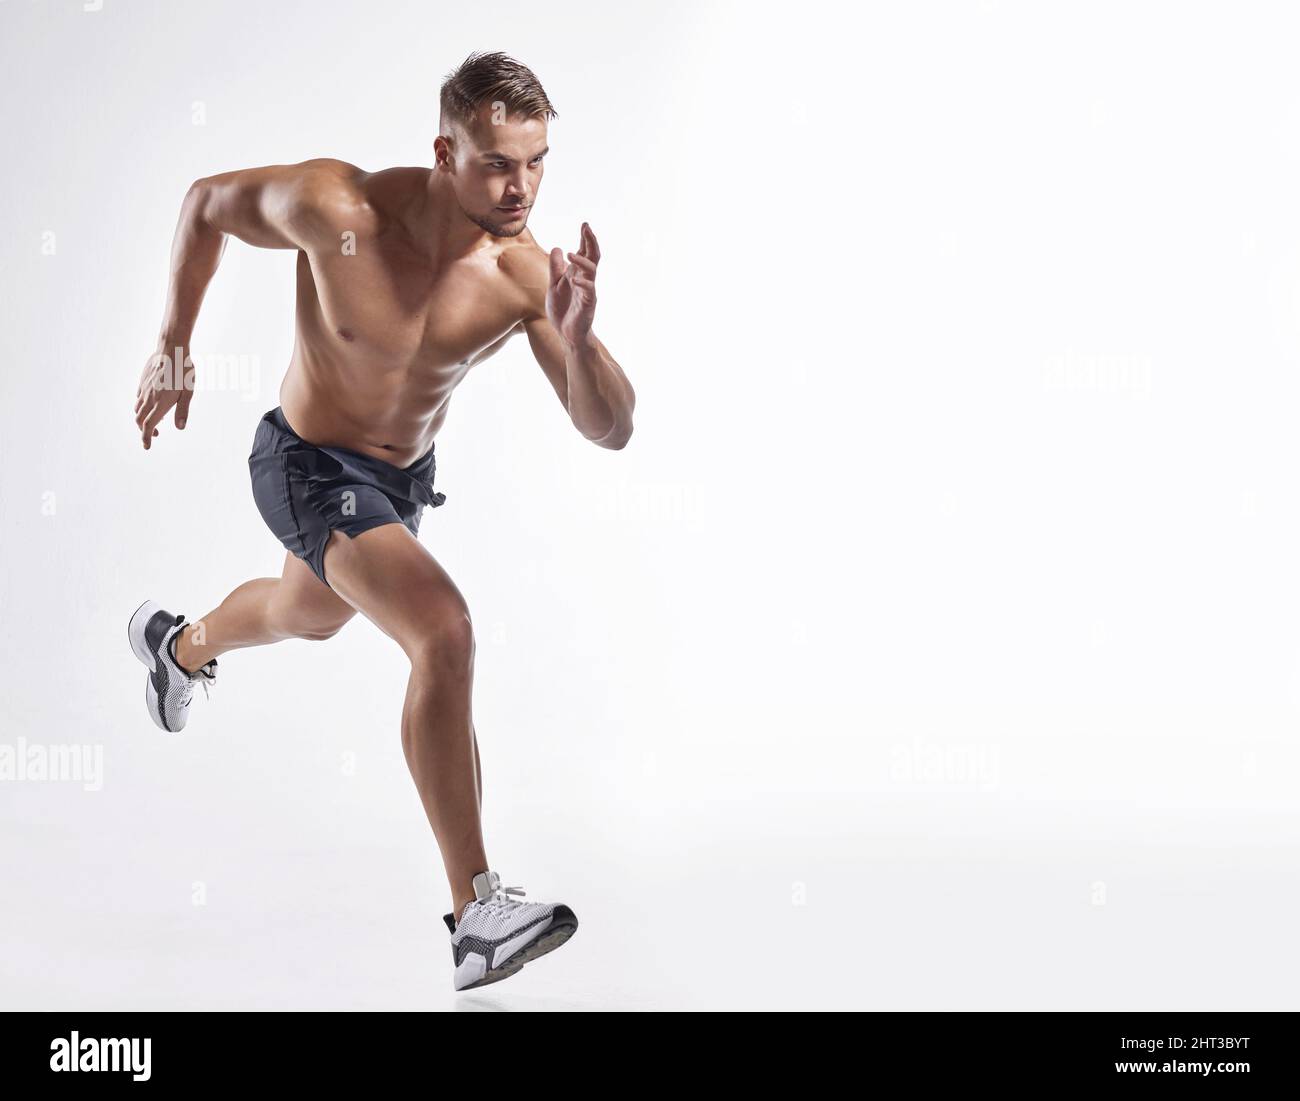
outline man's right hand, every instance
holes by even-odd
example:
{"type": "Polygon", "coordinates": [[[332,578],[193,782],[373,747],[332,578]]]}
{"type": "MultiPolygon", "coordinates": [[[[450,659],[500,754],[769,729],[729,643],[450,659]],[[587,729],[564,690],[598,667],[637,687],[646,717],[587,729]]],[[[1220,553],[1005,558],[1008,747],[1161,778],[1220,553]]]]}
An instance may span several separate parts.
{"type": "Polygon", "coordinates": [[[142,442],[145,449],[150,449],[152,438],[158,435],[158,426],[169,410],[175,407],[175,424],[178,429],[184,429],[193,395],[194,377],[194,366],[187,347],[183,345],[161,347],[147,359],[139,384],[135,406],[135,421],[142,434],[142,442]]]}

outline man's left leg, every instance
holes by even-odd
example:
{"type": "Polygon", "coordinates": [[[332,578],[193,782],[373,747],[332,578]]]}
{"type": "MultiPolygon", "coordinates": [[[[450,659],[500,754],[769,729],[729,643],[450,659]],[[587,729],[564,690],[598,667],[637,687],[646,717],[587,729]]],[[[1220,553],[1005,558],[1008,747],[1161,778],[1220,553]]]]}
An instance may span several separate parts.
{"type": "Polygon", "coordinates": [[[508,896],[524,891],[505,887],[487,861],[481,824],[481,780],[471,704],[474,655],[473,631],[463,596],[441,566],[403,525],[395,523],[372,528],[352,538],[335,530],[326,546],[324,575],[332,587],[401,646],[410,661],[411,671],[402,719],[402,743],[409,768],[440,850],[451,891],[452,913],[443,916],[451,936],[455,989],[468,989],[507,978],[533,959],[551,952],[571,938],[579,923],[571,908],[561,903],[521,902],[508,896]]]}
{"type": "Polygon", "coordinates": [[[402,743],[407,762],[442,855],[452,893],[454,914],[475,898],[471,883],[476,874],[488,867],[481,830],[481,775],[471,705],[474,647],[472,626],[462,594],[426,548],[399,522],[350,536],[335,530],[326,549],[324,574],[335,591],[403,648],[412,666],[402,718],[402,743]]]}

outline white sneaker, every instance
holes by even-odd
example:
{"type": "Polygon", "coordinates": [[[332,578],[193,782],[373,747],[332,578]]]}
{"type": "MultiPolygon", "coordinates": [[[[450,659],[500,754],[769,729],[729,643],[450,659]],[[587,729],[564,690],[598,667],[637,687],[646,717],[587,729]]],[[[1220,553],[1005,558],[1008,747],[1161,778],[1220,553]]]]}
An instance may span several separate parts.
{"type": "Polygon", "coordinates": [[[146,703],[151,719],[165,732],[178,732],[185,727],[195,684],[202,684],[206,696],[209,686],[215,682],[218,661],[214,658],[192,675],[177,664],[174,652],[175,641],[185,623],[184,615],[174,615],[163,610],[155,602],[147,601],[133,613],[128,626],[128,636],[133,652],[149,671],[146,686],[146,703]]]}
{"type": "Polygon", "coordinates": [[[496,872],[489,870],[476,875],[473,880],[476,899],[465,906],[458,924],[451,913],[443,918],[451,934],[455,990],[462,990],[489,984],[514,975],[526,963],[559,947],[573,935],[579,923],[572,911],[563,904],[527,903],[508,898],[508,894],[525,894],[520,888],[502,888],[496,872]]]}

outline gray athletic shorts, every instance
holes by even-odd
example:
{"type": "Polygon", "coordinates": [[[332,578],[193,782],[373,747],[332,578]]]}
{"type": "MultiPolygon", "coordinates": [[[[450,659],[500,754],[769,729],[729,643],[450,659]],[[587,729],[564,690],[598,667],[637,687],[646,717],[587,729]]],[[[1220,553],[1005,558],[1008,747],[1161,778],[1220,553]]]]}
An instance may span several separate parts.
{"type": "Polygon", "coordinates": [[[278,406],[266,413],[257,426],[249,461],[254,500],[269,529],[291,553],[303,560],[326,585],[323,559],[330,532],[337,528],[351,537],[387,523],[402,523],[416,536],[424,507],[444,504],[445,495],[433,490],[435,463],[433,448],[406,469],[346,448],[316,446],[305,441],[292,430],[278,406]]]}

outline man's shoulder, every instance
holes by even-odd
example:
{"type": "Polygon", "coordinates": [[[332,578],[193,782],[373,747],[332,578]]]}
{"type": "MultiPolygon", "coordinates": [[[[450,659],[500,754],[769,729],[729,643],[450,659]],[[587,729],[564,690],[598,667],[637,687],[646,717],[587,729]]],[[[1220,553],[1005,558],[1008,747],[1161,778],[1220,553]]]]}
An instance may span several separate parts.
{"type": "Polygon", "coordinates": [[[359,185],[366,198],[377,211],[393,211],[404,208],[411,199],[426,192],[431,169],[417,166],[388,167],[374,172],[360,172],[359,185]]]}
{"type": "Polygon", "coordinates": [[[309,229],[337,231],[348,228],[358,231],[365,230],[373,219],[365,188],[366,172],[357,166],[335,158],[314,158],[296,164],[290,195],[295,221],[309,229]]]}
{"type": "Polygon", "coordinates": [[[546,294],[549,283],[549,253],[538,244],[529,230],[525,230],[501,250],[497,260],[498,268],[525,296],[529,305],[529,316],[544,315],[546,294]]]}
{"type": "Polygon", "coordinates": [[[394,167],[372,172],[346,161],[332,158],[317,158],[301,163],[295,198],[303,214],[332,229],[340,231],[350,230],[360,235],[377,232],[425,186],[430,169],[415,167],[394,167]]]}
{"type": "Polygon", "coordinates": [[[342,200],[354,200],[359,197],[365,197],[364,182],[368,174],[357,166],[344,161],[331,158],[315,158],[298,163],[295,178],[297,196],[303,201],[312,202],[324,207],[342,200]]]}

